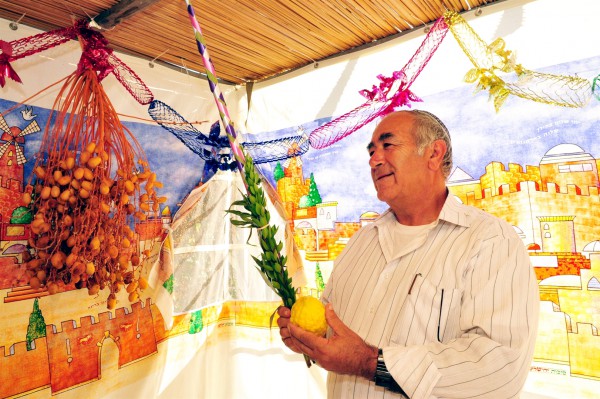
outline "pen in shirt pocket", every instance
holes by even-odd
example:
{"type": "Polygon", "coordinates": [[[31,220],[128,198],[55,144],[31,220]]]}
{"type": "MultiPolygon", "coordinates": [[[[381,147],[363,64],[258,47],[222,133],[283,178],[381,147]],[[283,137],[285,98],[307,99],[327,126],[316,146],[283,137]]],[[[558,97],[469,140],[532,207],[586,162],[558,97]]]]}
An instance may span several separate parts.
{"type": "Polygon", "coordinates": [[[444,293],[444,289],[442,287],[441,291],[440,308],[440,309],[438,321],[437,334],[437,338],[439,342],[442,342],[442,340],[440,336],[441,323],[443,306],[444,293]]]}
{"type": "MultiPolygon", "coordinates": [[[[440,309],[438,319],[437,334],[437,338],[439,342],[442,342],[441,335],[440,337],[441,329],[441,325],[443,306],[444,294],[444,290],[442,287],[441,291],[440,300],[440,309]]],[[[408,291],[408,295],[411,295],[412,291],[413,288],[418,277],[423,275],[420,273],[416,273],[412,281],[408,291]]]]}

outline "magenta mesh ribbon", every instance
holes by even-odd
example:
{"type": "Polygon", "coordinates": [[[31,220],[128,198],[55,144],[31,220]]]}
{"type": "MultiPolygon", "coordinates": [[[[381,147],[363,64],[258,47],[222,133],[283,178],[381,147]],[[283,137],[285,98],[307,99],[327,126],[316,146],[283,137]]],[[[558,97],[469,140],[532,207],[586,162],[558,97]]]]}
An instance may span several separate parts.
{"type": "Polygon", "coordinates": [[[72,26],[51,31],[42,33],[27,37],[11,41],[10,43],[13,49],[10,59],[11,61],[20,59],[40,52],[51,48],[71,40],[76,39],[78,31],[82,27],[84,23],[82,20],[72,26]]]}
{"type": "Polygon", "coordinates": [[[0,86],[4,87],[6,81],[5,78],[8,77],[20,83],[23,83],[9,62],[40,52],[76,38],[76,34],[78,27],[74,26],[43,33],[9,42],[1,41],[0,48],[3,52],[0,55],[0,86]]]}
{"type": "Polygon", "coordinates": [[[423,101],[412,93],[409,88],[431,58],[443,40],[448,30],[447,24],[443,18],[439,18],[432,27],[419,48],[402,70],[394,72],[391,78],[378,75],[380,82],[378,86],[373,86],[371,90],[363,90],[359,93],[366,97],[368,101],[349,112],[319,127],[311,132],[309,140],[312,147],[318,149],[326,148],[351,134],[372,121],[376,118],[387,114],[402,106],[410,106],[410,102],[418,102],[423,101]]]}
{"type": "Polygon", "coordinates": [[[99,81],[105,78],[108,74],[113,73],[116,78],[125,88],[140,104],[145,105],[149,104],[153,99],[153,95],[151,91],[135,73],[113,53],[112,49],[108,47],[108,42],[102,34],[86,27],[82,26],[78,33],[83,42],[83,51],[78,66],[79,73],[86,68],[91,68],[97,72],[99,81]]]}
{"type": "Polygon", "coordinates": [[[6,83],[6,77],[10,78],[18,83],[22,83],[21,79],[11,65],[10,62],[13,51],[12,45],[8,42],[0,40],[0,49],[2,52],[0,55],[0,86],[4,87],[6,83]]]}
{"type": "Polygon", "coordinates": [[[113,54],[110,54],[108,62],[113,68],[112,72],[116,78],[136,100],[139,103],[143,105],[149,105],[154,99],[153,94],[150,90],[133,70],[128,67],[125,63],[113,54]]]}
{"type": "Polygon", "coordinates": [[[88,67],[94,69],[98,74],[99,81],[110,73],[114,74],[117,79],[134,98],[142,105],[147,105],[154,99],[151,91],[135,73],[117,57],[113,54],[113,50],[108,47],[108,42],[101,33],[88,29],[88,20],[79,20],[72,27],[63,28],[8,42],[0,41],[0,48],[2,52],[0,56],[0,86],[5,86],[6,76],[18,82],[22,81],[10,64],[10,62],[38,53],[79,37],[83,39],[84,45],[83,52],[78,65],[78,72],[88,67]]]}

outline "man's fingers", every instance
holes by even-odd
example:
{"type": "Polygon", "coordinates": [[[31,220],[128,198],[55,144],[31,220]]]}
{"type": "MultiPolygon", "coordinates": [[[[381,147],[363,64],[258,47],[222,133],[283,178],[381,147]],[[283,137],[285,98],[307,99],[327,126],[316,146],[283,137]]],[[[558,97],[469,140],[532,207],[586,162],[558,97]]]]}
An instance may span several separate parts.
{"type": "Polygon", "coordinates": [[[282,337],[282,341],[286,347],[287,347],[291,350],[297,353],[302,353],[302,352],[299,348],[299,341],[295,340],[289,333],[288,331],[287,335],[285,332],[279,332],[282,337]]]}
{"type": "Polygon", "coordinates": [[[282,306],[280,306],[277,311],[278,315],[281,317],[288,318],[291,316],[291,312],[289,308],[282,306]]]}
{"type": "Polygon", "coordinates": [[[293,341],[297,348],[303,352],[313,358],[315,354],[315,349],[319,347],[320,341],[325,339],[318,336],[311,332],[306,331],[299,327],[290,323],[288,326],[288,329],[293,341]]]}
{"type": "Polygon", "coordinates": [[[291,335],[289,340],[286,340],[286,344],[287,342],[291,343],[298,352],[306,354],[310,357],[312,357],[313,353],[313,351],[311,347],[310,347],[300,340],[293,335],[291,335]]]}

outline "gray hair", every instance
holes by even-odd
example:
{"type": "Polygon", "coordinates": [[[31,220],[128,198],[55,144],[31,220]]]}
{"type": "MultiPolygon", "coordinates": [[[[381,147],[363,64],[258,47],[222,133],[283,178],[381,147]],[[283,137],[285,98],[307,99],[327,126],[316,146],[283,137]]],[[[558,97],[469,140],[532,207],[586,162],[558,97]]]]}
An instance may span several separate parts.
{"type": "Polygon", "coordinates": [[[439,139],[443,140],[446,144],[447,149],[442,161],[442,174],[447,179],[451,172],[453,163],[452,156],[452,148],[450,135],[448,129],[438,117],[428,111],[420,110],[406,110],[405,112],[409,112],[414,118],[415,123],[413,131],[417,148],[419,155],[422,155],[426,146],[439,139]]]}

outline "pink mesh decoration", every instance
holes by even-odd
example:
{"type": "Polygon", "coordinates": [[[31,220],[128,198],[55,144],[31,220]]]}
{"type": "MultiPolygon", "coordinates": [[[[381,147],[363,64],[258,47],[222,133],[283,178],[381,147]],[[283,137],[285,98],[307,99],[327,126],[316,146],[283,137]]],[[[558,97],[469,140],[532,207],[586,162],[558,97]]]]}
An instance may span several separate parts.
{"type": "Polygon", "coordinates": [[[0,86],[4,87],[6,76],[20,83],[22,82],[10,64],[10,62],[54,47],[79,37],[83,39],[84,45],[83,52],[78,65],[78,71],[90,67],[97,71],[100,81],[112,72],[117,79],[134,98],[142,105],[148,105],[153,99],[153,94],[138,76],[129,67],[113,54],[113,50],[108,47],[108,42],[101,33],[91,30],[88,26],[88,20],[79,20],[71,27],[63,28],[8,42],[0,41],[0,82],[0,86]]]}
{"type": "Polygon", "coordinates": [[[17,60],[63,43],[76,37],[76,27],[70,27],[49,32],[43,33],[29,37],[8,42],[0,41],[0,49],[2,52],[0,55],[0,86],[4,88],[7,77],[19,83],[23,83],[20,78],[9,62],[17,60]]]}
{"type": "Polygon", "coordinates": [[[150,104],[154,99],[153,94],[150,90],[138,76],[134,71],[129,68],[126,64],[113,54],[109,56],[108,62],[113,68],[112,72],[116,78],[125,88],[140,104],[145,105],[150,104]]]}
{"type": "Polygon", "coordinates": [[[153,95],[149,89],[133,71],[114,54],[112,49],[108,47],[108,42],[102,34],[83,26],[78,32],[81,37],[84,44],[83,52],[78,65],[78,70],[89,67],[93,68],[98,74],[99,81],[103,79],[109,74],[113,73],[117,79],[124,87],[140,104],[145,105],[149,104],[153,99],[153,95]]]}
{"type": "Polygon", "coordinates": [[[0,86],[3,87],[5,86],[7,77],[19,83],[23,83],[16,72],[11,66],[10,61],[13,51],[12,45],[8,42],[0,40],[0,50],[2,51],[0,54],[0,86]]]}
{"type": "Polygon", "coordinates": [[[399,71],[393,73],[392,77],[377,76],[380,81],[379,86],[373,86],[371,90],[363,90],[359,93],[366,97],[368,101],[349,112],[336,118],[312,131],[309,137],[309,142],[313,148],[320,149],[325,148],[339,141],[372,121],[377,117],[385,115],[402,106],[410,106],[410,102],[417,102],[422,101],[409,90],[409,88],[431,58],[444,38],[448,30],[448,26],[443,18],[439,18],[430,30],[420,47],[405,66],[399,71]]]}
{"type": "Polygon", "coordinates": [[[79,21],[73,26],[59,29],[15,40],[10,42],[12,46],[13,50],[11,61],[26,57],[51,48],[71,40],[76,39],[78,30],[84,25],[84,21],[79,21]]]}

